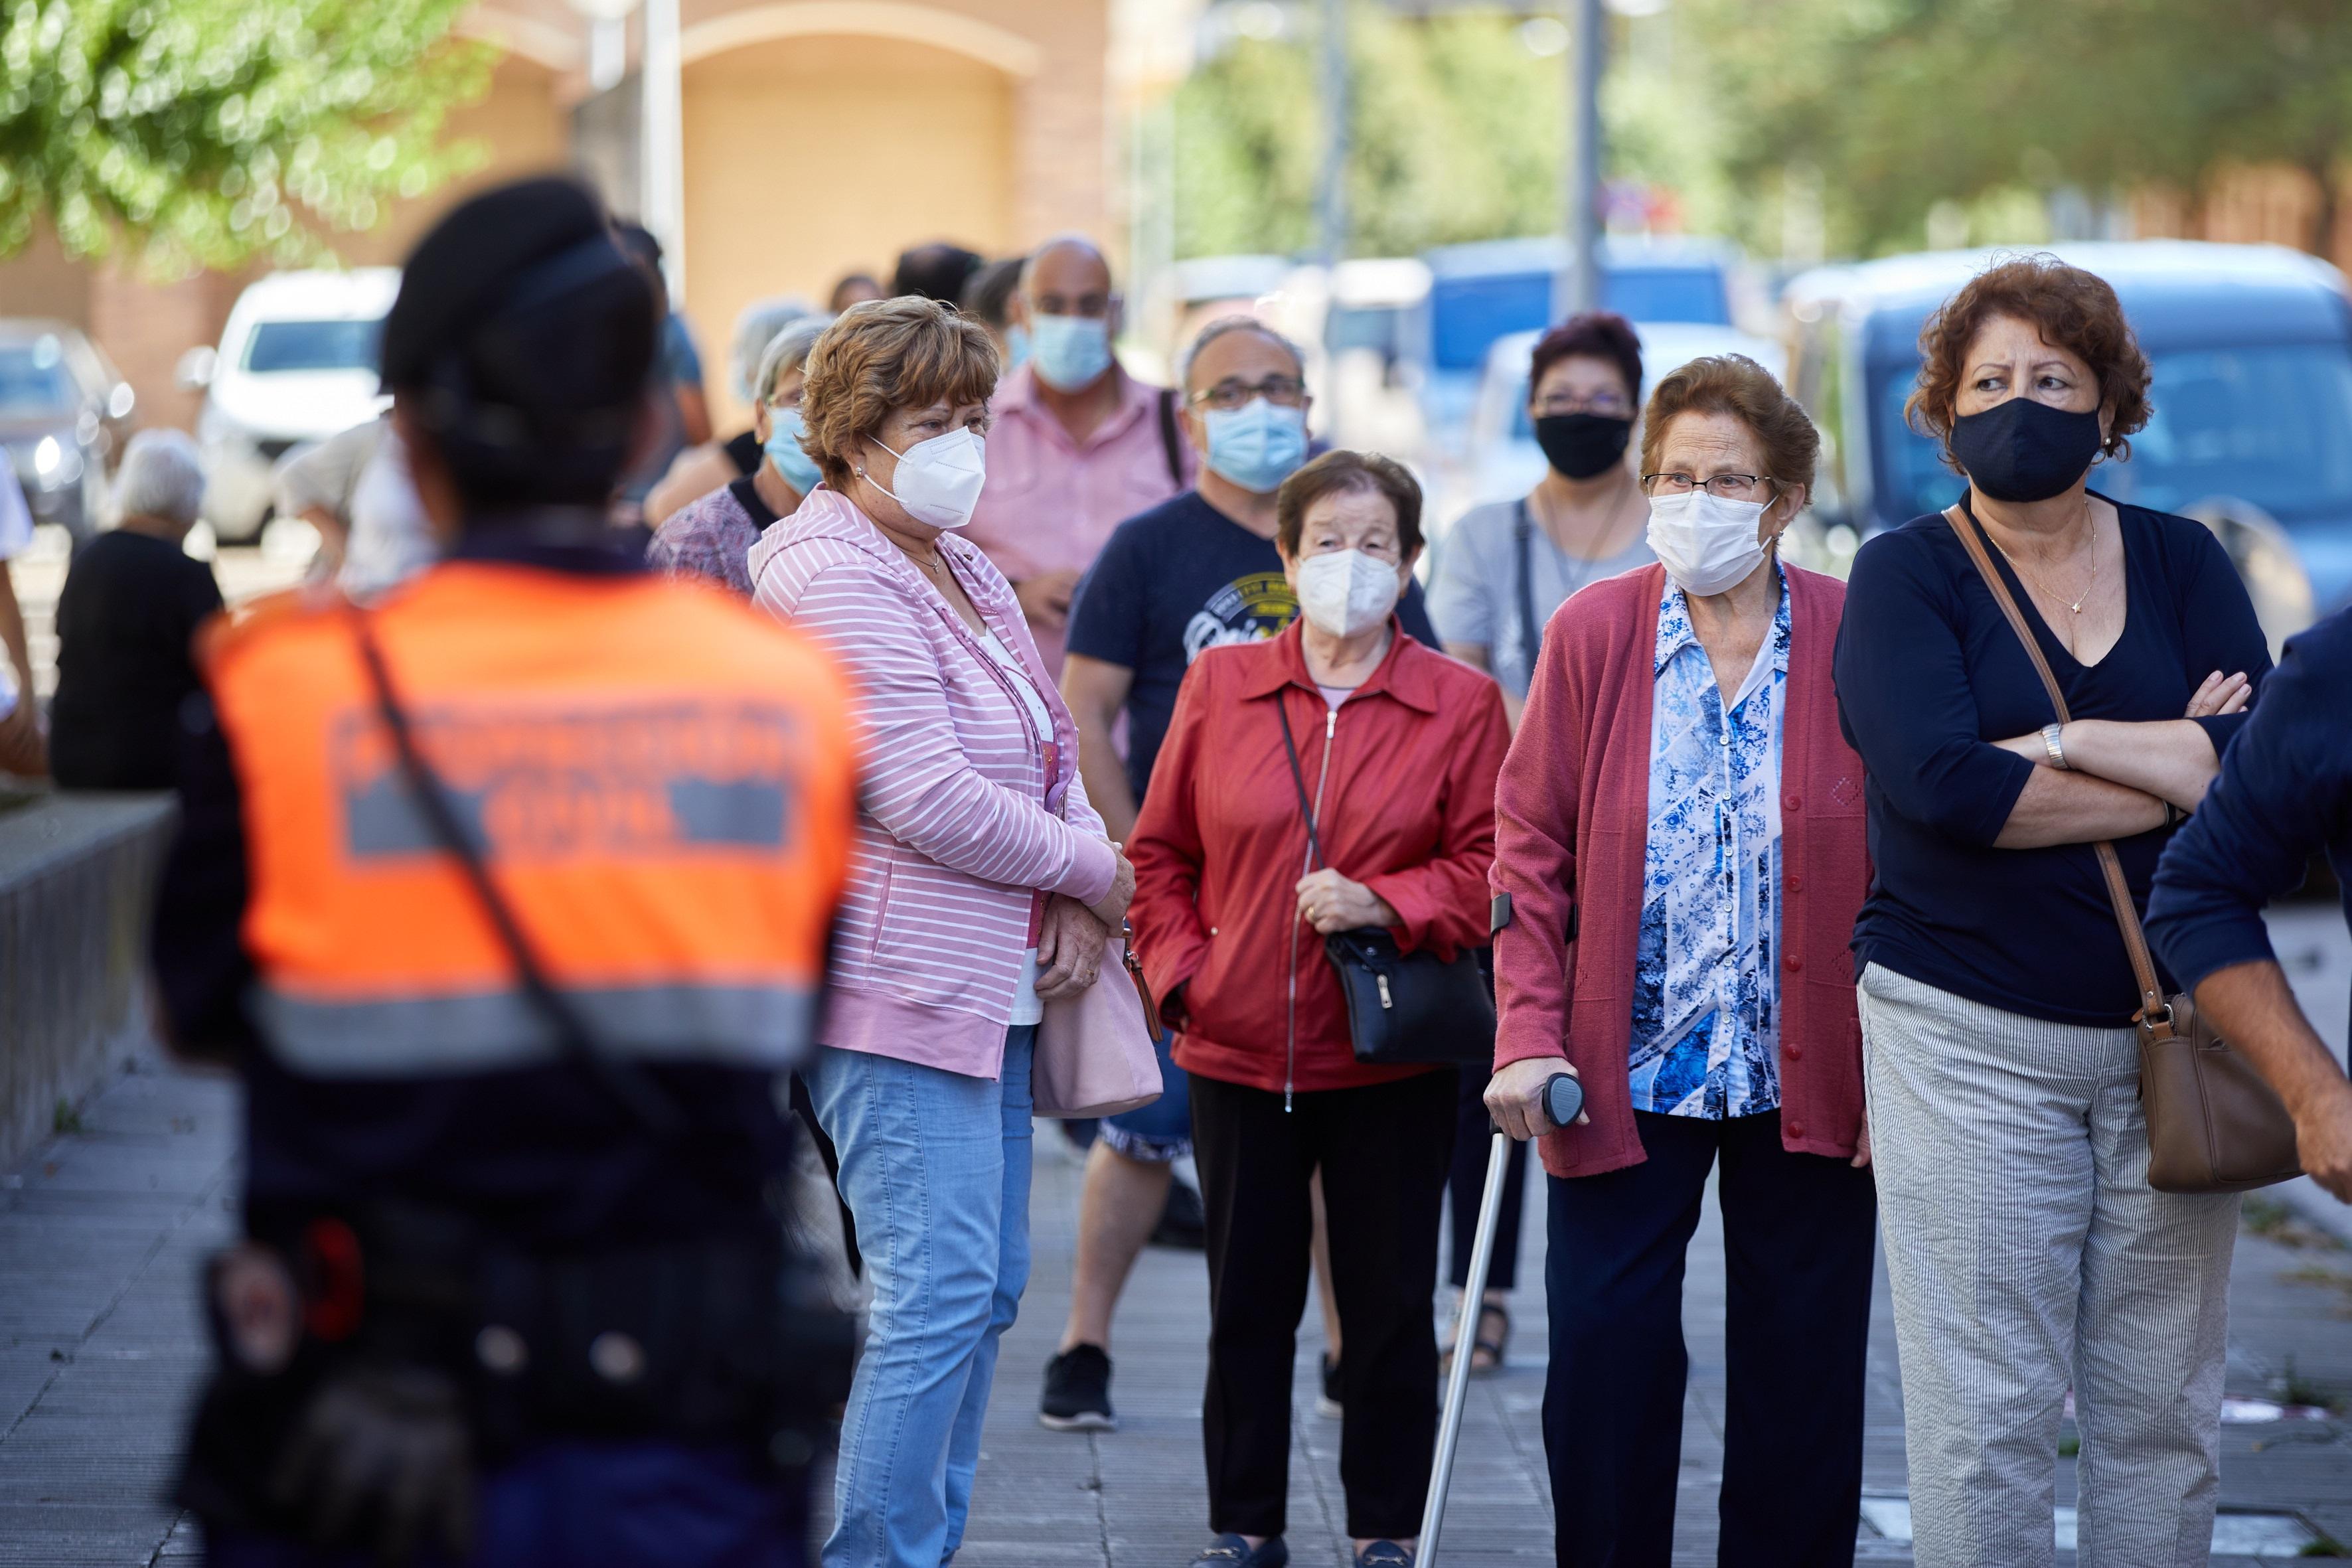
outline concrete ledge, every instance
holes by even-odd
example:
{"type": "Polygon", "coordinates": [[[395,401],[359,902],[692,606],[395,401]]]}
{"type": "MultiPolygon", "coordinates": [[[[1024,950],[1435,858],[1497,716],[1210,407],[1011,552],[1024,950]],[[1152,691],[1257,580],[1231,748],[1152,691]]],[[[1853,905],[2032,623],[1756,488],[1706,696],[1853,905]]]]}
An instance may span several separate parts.
{"type": "Polygon", "coordinates": [[[53,1131],[59,1104],[77,1105],[122,1059],[135,1053],[149,1038],[143,995],[151,904],[177,812],[170,794],[47,794],[0,802],[0,1167],[12,1164],[53,1131]]]}

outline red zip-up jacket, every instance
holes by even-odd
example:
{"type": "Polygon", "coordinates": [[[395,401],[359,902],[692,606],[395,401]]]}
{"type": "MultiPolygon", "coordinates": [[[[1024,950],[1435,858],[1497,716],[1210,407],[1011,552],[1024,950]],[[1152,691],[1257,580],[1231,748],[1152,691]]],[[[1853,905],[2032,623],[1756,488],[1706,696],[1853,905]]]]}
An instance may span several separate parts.
{"type": "MultiPolygon", "coordinates": [[[[1495,1066],[1531,1058],[1562,1058],[1578,1068],[1590,1121],[1546,1135],[1539,1152],[1548,1173],[1568,1178],[1629,1167],[1646,1159],[1632,1107],[1628,1066],[1647,831],[1656,627],[1665,574],[1654,563],[1591,585],[1562,605],[1548,626],[1523,721],[1497,787],[1498,857],[1493,886],[1514,900],[1510,923],[1494,937],[1499,1025],[1495,1066]]],[[[1789,1152],[1852,1158],[1864,1121],[1861,1046],[1849,943],[1871,878],[1865,831],[1863,764],[1841,733],[1831,662],[1846,586],[1836,579],[1785,564],[1792,618],[1780,773],[1783,869],[1780,975],[1781,1142],[1789,1152]]]]}
{"type": "Polygon", "coordinates": [[[1360,1065],[1352,1054],[1344,999],[1318,934],[1297,917],[1296,886],[1307,868],[1307,828],[1279,727],[1287,719],[1309,800],[1321,789],[1319,859],[1382,897],[1402,918],[1392,931],[1403,951],[1433,949],[1448,957],[1488,939],[1495,786],[1509,736],[1499,689],[1487,675],[1416,643],[1391,621],[1391,648],[1370,678],[1336,710],[1328,707],[1307,669],[1297,623],[1269,641],[1206,649],[1187,672],[1129,851],[1138,878],[1130,916],[1148,980],[1158,996],[1183,990],[1174,1059],[1192,1073],[1276,1092],[1365,1087],[1433,1069],[1360,1065]],[[1295,1049],[1287,1029],[1287,974],[1297,976],[1295,1049]]]}

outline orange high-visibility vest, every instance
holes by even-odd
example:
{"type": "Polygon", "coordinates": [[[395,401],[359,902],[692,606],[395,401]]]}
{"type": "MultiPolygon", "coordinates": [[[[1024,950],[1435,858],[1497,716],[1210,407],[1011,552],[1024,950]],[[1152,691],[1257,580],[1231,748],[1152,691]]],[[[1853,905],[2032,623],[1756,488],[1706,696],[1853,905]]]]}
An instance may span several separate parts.
{"type": "MultiPolygon", "coordinates": [[[[818,647],[730,596],[648,576],[592,576],[460,561],[432,569],[367,616],[413,731],[553,984],[574,999],[605,1049],[641,1058],[749,1067],[788,1066],[806,1047],[851,838],[856,765],[847,683],[818,647]]],[[[250,884],[242,939],[260,974],[252,1015],[282,1063],[305,1075],[417,1077],[532,1066],[557,1059],[556,1034],[526,998],[513,963],[454,856],[436,841],[407,784],[362,662],[349,605],[301,605],[289,596],[204,638],[208,681],[240,786],[250,884]]]]}

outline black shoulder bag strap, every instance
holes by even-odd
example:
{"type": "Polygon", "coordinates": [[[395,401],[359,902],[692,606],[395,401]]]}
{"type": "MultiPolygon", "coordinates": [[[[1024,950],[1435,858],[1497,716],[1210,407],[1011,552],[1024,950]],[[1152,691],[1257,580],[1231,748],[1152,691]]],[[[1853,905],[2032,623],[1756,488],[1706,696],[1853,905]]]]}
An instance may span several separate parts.
{"type": "Polygon", "coordinates": [[[358,648],[372,686],[378,711],[389,733],[405,779],[435,837],[457,861],[516,970],[524,993],[552,1030],[563,1057],[594,1079],[656,1142],[667,1144],[682,1135],[685,1121],[668,1094],[633,1065],[604,1049],[575,1003],[554,985],[510,908],[497,887],[483,853],[458,817],[441,782],[419,750],[408,715],[396,697],[388,668],[363,613],[354,608],[352,619],[358,648]]]}
{"type": "Polygon", "coordinates": [[[1171,483],[1180,492],[1184,487],[1181,444],[1177,416],[1177,388],[1166,387],[1160,390],[1158,400],[1158,416],[1160,431],[1167,469],[1171,483]]]}
{"type": "Polygon", "coordinates": [[[1303,771],[1294,738],[1288,725],[1281,691],[1276,693],[1278,721],[1282,731],[1290,771],[1307,826],[1310,857],[1317,861],[1322,860],[1313,805],[1304,784],[1303,771]]]}
{"type": "Polygon", "coordinates": [[[1522,497],[1516,504],[1514,528],[1517,605],[1520,618],[1520,641],[1523,658],[1532,683],[1539,650],[1541,631],[1536,622],[1531,578],[1532,554],[1531,544],[1532,522],[1527,500],[1522,497]]]}

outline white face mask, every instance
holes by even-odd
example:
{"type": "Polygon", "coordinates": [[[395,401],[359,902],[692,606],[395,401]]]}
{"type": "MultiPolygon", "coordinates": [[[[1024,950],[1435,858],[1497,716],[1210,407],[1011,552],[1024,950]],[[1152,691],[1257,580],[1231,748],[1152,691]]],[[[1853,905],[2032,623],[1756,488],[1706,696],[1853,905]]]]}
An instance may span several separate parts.
{"type": "Polygon", "coordinates": [[[1746,578],[1765,560],[1765,550],[1759,538],[1766,502],[1727,500],[1696,487],[1690,492],[1653,497],[1646,542],[1672,578],[1686,594],[1704,596],[1723,593],[1746,578]]]}
{"type": "Polygon", "coordinates": [[[1328,635],[1343,637],[1353,636],[1386,619],[1401,595],[1402,584],[1397,566],[1355,548],[1306,557],[1297,566],[1297,591],[1302,612],[1312,625],[1328,635]]]}
{"type": "Polygon", "coordinates": [[[985,481],[985,446],[979,435],[967,426],[912,445],[903,453],[895,452],[875,437],[875,445],[898,458],[894,489],[886,488],[861,468],[859,474],[899,504],[916,521],[942,530],[960,530],[970,521],[985,481]]]}

